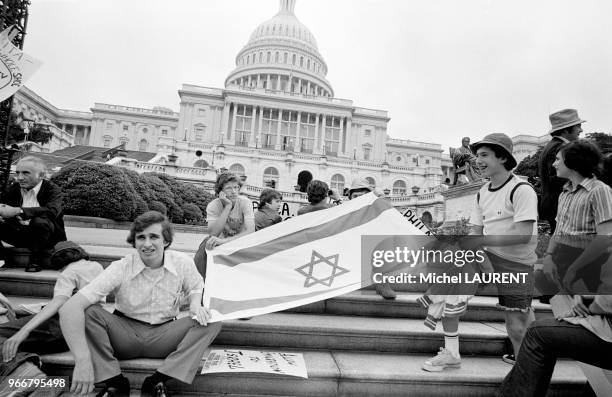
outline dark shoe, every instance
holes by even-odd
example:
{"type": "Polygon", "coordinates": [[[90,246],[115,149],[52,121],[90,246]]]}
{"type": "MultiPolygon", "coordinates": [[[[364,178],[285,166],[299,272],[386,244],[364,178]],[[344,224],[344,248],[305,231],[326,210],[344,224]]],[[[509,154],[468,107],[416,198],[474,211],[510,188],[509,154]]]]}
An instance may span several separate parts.
{"type": "Polygon", "coordinates": [[[505,354],[502,356],[502,360],[507,363],[513,365],[515,365],[516,361],[515,355],[513,354],[505,354]]]}
{"type": "Polygon", "coordinates": [[[384,282],[386,283],[375,283],[375,289],[377,294],[382,296],[384,299],[388,300],[392,300],[396,299],[396,294],[391,287],[388,282],[384,282]]]}
{"type": "Polygon", "coordinates": [[[105,386],[95,397],[130,397],[130,384],[127,378],[123,377],[119,385],[105,386]]]}
{"type": "Polygon", "coordinates": [[[25,272],[39,272],[43,269],[41,267],[35,264],[30,264],[25,268],[25,272]]]}
{"type": "Polygon", "coordinates": [[[141,397],[172,397],[167,390],[164,382],[158,382],[154,385],[151,377],[147,377],[143,382],[141,389],[141,397]]]}

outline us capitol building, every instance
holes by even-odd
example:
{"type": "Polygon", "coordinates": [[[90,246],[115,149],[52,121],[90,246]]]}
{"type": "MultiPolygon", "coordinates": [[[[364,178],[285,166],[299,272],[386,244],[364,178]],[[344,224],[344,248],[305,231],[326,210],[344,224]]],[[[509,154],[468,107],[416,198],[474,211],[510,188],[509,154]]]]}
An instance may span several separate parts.
{"type": "MultiPolygon", "coordinates": [[[[281,0],[278,14],[257,27],[236,57],[236,67],[228,75],[222,89],[185,84],[179,89],[180,108],[178,113],[166,108],[143,109],[135,107],[96,103],[89,113],[58,109],[24,86],[15,96],[17,108],[35,120],[52,124],[74,138],[73,144],[112,148],[123,144],[125,149],[158,153],[146,164],[130,164],[137,171],[165,171],[170,167],[186,179],[201,180],[214,180],[212,169],[226,168],[246,177],[247,183],[257,190],[264,186],[272,186],[283,192],[303,192],[310,179],[318,179],[328,182],[332,188],[342,191],[354,178],[367,178],[371,184],[388,191],[396,205],[419,207],[420,214],[427,210],[435,221],[442,216],[443,200],[437,191],[445,178],[452,178],[452,162],[440,144],[394,139],[389,136],[387,130],[389,119],[388,111],[356,107],[351,100],[335,98],[332,84],[326,79],[328,67],[319,50],[314,35],[294,15],[295,0],[281,0]]],[[[126,159],[112,159],[111,163],[126,166],[126,159]]]]}

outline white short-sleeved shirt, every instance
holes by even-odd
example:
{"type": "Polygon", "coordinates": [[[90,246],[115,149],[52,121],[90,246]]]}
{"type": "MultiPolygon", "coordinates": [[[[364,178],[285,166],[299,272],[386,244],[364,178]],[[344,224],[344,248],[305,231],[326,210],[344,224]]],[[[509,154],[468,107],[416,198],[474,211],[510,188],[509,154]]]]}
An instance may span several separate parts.
{"type": "MultiPolygon", "coordinates": [[[[233,236],[244,230],[245,222],[250,220],[250,223],[254,223],[253,203],[247,198],[243,196],[238,196],[234,206],[230,212],[226,223],[222,232],[218,237],[224,238],[233,236]]],[[[210,225],[219,218],[223,210],[223,204],[220,199],[217,198],[209,203],[207,207],[207,223],[210,225]]]]}
{"type": "Polygon", "coordinates": [[[537,258],[535,251],[537,244],[537,195],[532,187],[526,184],[519,186],[515,189],[511,201],[511,194],[514,188],[522,181],[512,173],[507,181],[499,187],[492,189],[489,182],[482,186],[477,197],[471,214],[469,223],[478,226],[483,226],[483,235],[517,235],[516,222],[533,221],[532,237],[529,243],[517,245],[484,247],[487,251],[507,260],[533,266],[537,258]]]}
{"type": "Polygon", "coordinates": [[[184,295],[203,292],[204,283],[203,279],[196,269],[193,259],[186,254],[170,250],[165,250],[163,266],[155,269],[148,268],[142,261],[138,253],[130,254],[123,258],[112,263],[94,280],[79,292],[92,304],[98,301],[100,297],[105,296],[114,291],[116,309],[131,318],[151,324],[160,324],[173,319],[178,315],[179,311],[180,298],[184,295]]]}
{"type": "MultiPolygon", "coordinates": [[[[60,296],[71,297],[76,291],[80,290],[90,283],[94,279],[105,269],[97,262],[85,260],[83,259],[69,264],[59,275],[55,284],[53,296],[60,296]]],[[[101,298],[102,302],[105,298],[101,298]]]]}

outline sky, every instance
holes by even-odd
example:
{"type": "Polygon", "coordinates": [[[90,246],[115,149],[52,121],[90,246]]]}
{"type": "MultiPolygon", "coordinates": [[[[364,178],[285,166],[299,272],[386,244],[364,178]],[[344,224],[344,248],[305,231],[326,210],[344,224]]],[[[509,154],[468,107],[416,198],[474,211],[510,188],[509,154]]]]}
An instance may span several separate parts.
{"type": "MultiPolygon", "coordinates": [[[[612,30],[609,18],[612,13],[612,2],[605,0],[419,0],[297,0],[295,11],[297,18],[310,29],[317,41],[319,50],[328,67],[327,79],[335,90],[335,97],[352,100],[355,106],[386,110],[389,114],[388,134],[393,138],[439,143],[445,146],[460,146],[461,137],[470,136],[473,142],[490,133],[543,135],[550,129],[548,114],[564,108],[576,108],[586,123],[582,125],[585,132],[612,132],[612,30]]],[[[58,108],[87,111],[97,102],[148,108],[160,105],[179,111],[178,91],[183,83],[223,89],[226,76],[235,68],[235,57],[257,26],[275,15],[279,8],[279,0],[32,0],[24,50],[44,63],[26,85],[58,108]]]]}

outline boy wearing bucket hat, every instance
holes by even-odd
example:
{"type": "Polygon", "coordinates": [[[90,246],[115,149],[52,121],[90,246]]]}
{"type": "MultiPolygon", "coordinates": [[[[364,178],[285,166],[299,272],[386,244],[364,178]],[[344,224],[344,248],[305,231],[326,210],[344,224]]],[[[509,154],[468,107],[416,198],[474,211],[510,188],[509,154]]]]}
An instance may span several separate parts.
{"type": "Polygon", "coordinates": [[[80,290],[104,270],[98,262],[89,261],[89,255],[78,245],[71,241],[63,241],[56,244],[51,259],[53,267],[58,269],[64,268],[56,281],[52,300],[37,314],[23,317],[0,325],[0,356],[4,362],[13,359],[19,350],[43,354],[59,352],[68,350],[60,329],[58,313],[59,309],[73,294],[75,290],[80,290]]]}
{"type": "Polygon", "coordinates": [[[483,140],[472,145],[482,176],[490,179],[478,192],[469,222],[471,226],[470,235],[477,236],[468,238],[461,243],[464,249],[479,247],[483,246],[496,273],[522,274],[525,280],[519,283],[497,284],[499,302],[497,306],[504,311],[507,332],[513,346],[514,354],[504,355],[504,361],[513,364],[522,340],[528,326],[534,319],[531,303],[534,287],[533,266],[537,258],[535,252],[537,241],[537,196],[531,184],[522,181],[510,171],[518,164],[512,154],[513,145],[511,139],[505,134],[495,133],[487,135],[483,140]]]}
{"type": "Polygon", "coordinates": [[[552,137],[542,151],[538,161],[538,173],[540,178],[542,189],[542,194],[539,209],[540,219],[547,220],[550,226],[550,234],[554,233],[556,226],[555,218],[557,214],[558,200],[566,180],[557,176],[555,169],[553,165],[557,153],[563,145],[576,140],[582,131],[581,124],[587,121],[581,119],[575,109],[566,109],[553,113],[549,116],[551,127],[549,133],[552,137]]]}

